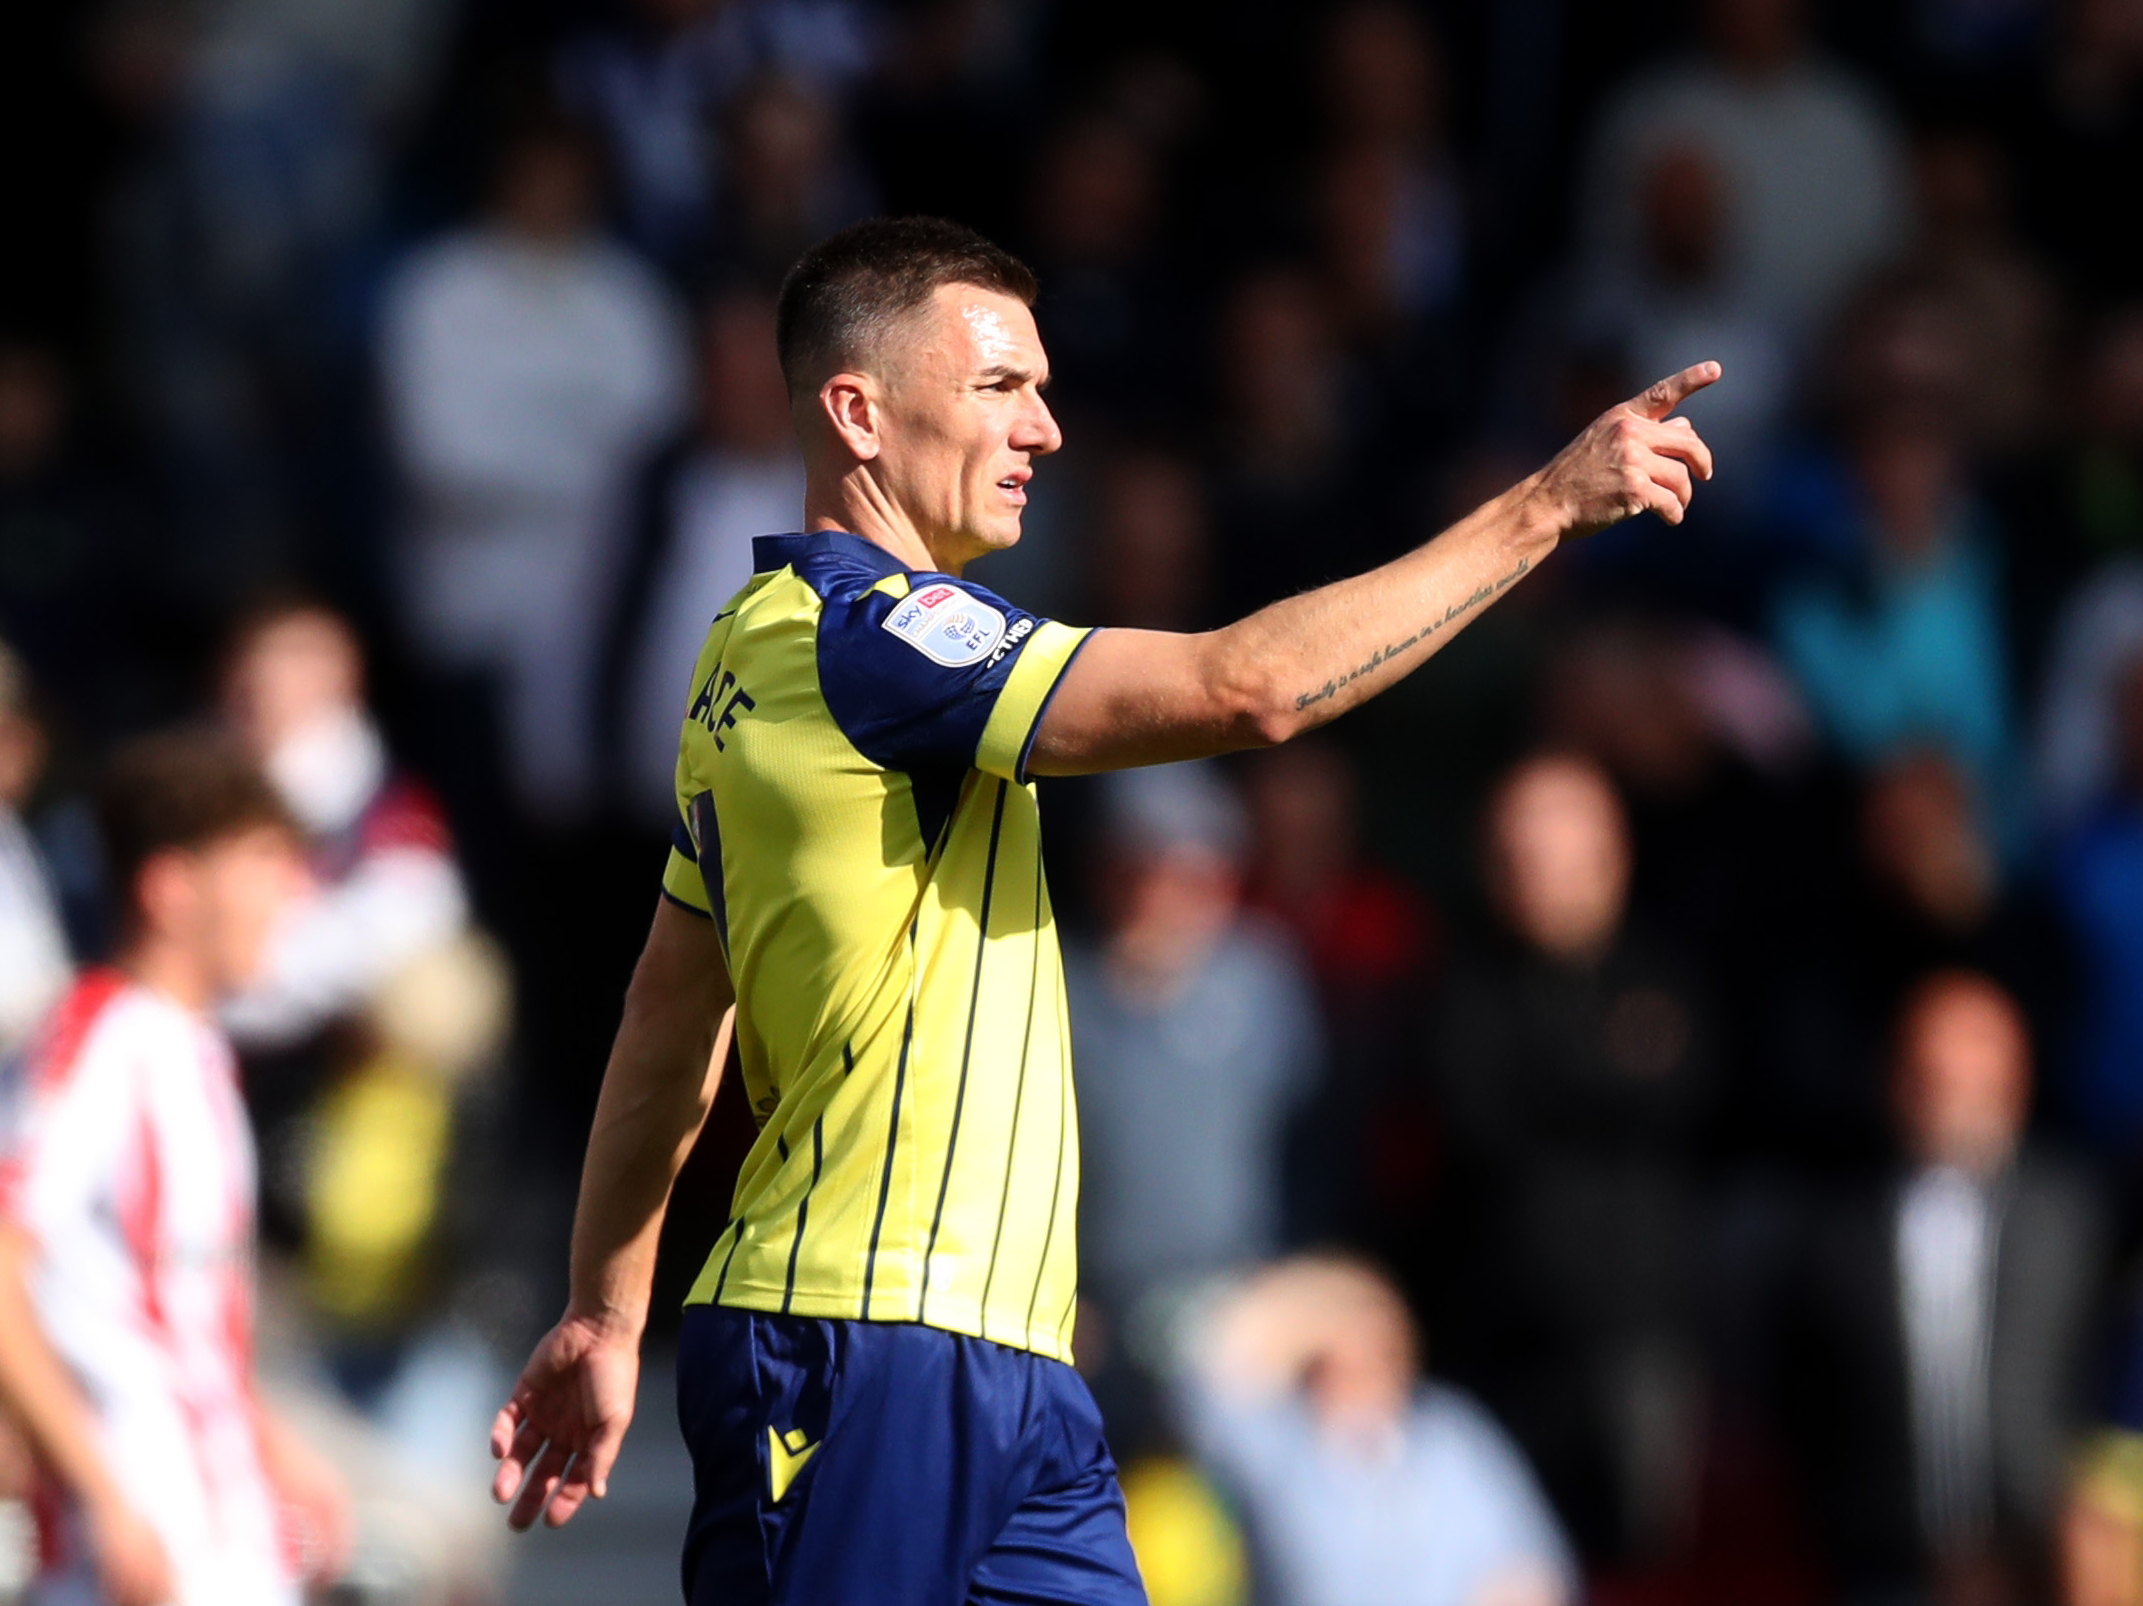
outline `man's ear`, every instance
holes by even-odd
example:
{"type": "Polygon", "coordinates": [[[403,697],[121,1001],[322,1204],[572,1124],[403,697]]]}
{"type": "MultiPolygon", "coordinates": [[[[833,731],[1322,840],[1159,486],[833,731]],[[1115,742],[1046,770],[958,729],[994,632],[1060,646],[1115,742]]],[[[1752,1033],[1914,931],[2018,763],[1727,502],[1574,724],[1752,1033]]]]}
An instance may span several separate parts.
{"type": "Polygon", "coordinates": [[[818,394],[819,407],[831,430],[853,458],[859,461],[873,460],[881,451],[882,400],[876,380],[866,374],[844,372],[835,374],[822,385],[818,394]]]}

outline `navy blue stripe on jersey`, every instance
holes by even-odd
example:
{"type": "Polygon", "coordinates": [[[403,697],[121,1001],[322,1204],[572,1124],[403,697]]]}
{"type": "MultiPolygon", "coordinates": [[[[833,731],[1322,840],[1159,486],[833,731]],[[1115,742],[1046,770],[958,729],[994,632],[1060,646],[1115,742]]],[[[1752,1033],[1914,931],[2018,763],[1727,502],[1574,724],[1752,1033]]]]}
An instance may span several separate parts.
{"type": "Polygon", "coordinates": [[[892,1094],[892,1110],[879,1197],[865,1264],[860,1314],[863,1320],[870,1320],[870,1305],[878,1249],[889,1199],[900,1127],[901,1105],[914,1022],[914,1006],[912,1000],[907,1011],[892,1094]]]}
{"type": "Polygon", "coordinates": [[[789,1314],[793,1303],[798,1263],[807,1223],[811,1196],[819,1182],[823,1166],[823,1110],[814,1121],[812,1129],[813,1160],[810,1180],[798,1206],[795,1232],[788,1264],[781,1309],[783,1315],[789,1314]]]}
{"type": "Polygon", "coordinates": [[[726,951],[728,940],[728,921],[723,877],[720,829],[712,793],[702,791],[690,801],[693,823],[705,856],[699,863],[702,880],[719,937],[726,951]]]}

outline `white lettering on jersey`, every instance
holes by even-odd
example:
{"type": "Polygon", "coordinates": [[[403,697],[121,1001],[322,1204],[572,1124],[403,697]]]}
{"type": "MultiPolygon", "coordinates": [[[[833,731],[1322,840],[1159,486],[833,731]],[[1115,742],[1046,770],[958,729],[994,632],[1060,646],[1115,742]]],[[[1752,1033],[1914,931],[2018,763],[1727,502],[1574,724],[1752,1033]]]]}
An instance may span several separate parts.
{"type": "Polygon", "coordinates": [[[964,668],[986,658],[1006,634],[1007,622],[1003,613],[950,583],[939,582],[919,588],[894,607],[882,626],[937,664],[950,668],[964,668]]]}

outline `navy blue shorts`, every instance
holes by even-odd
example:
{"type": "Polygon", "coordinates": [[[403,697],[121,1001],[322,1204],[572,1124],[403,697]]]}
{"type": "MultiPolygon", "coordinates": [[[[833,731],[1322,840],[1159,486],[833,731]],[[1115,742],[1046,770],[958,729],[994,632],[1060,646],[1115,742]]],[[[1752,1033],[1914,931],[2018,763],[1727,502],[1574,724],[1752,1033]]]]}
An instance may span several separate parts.
{"type": "Polygon", "coordinates": [[[703,1305],[686,1311],[678,1360],[679,1418],[695,1467],[695,1503],[682,1564],[689,1606],[1055,1606],[1144,1606],[1146,1598],[1127,1539],[1122,1499],[1094,1400],[1072,1367],[1028,1353],[918,1325],[784,1317],[703,1305]]]}

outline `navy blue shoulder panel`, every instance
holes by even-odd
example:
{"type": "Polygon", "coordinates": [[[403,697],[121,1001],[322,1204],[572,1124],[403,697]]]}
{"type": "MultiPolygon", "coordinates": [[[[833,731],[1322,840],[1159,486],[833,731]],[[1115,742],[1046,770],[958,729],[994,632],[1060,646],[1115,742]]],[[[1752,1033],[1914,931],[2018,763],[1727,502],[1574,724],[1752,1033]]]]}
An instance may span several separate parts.
{"type": "Polygon", "coordinates": [[[1021,650],[1042,621],[977,585],[938,574],[915,573],[908,594],[900,599],[863,587],[848,595],[840,585],[820,593],[824,600],[818,632],[818,664],[822,694],[830,712],[859,752],[876,764],[909,772],[949,768],[961,774],[973,766],[982,733],[1021,650]]]}
{"type": "Polygon", "coordinates": [[[904,572],[904,565],[878,545],[846,532],[826,531],[805,534],[764,536],[753,539],[754,572],[766,573],[791,566],[822,598],[859,594],[887,576],[904,572]]]}

